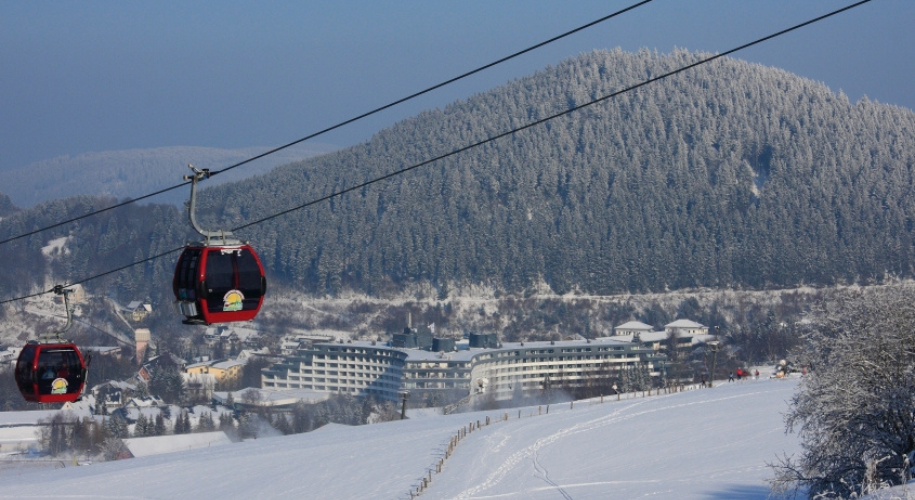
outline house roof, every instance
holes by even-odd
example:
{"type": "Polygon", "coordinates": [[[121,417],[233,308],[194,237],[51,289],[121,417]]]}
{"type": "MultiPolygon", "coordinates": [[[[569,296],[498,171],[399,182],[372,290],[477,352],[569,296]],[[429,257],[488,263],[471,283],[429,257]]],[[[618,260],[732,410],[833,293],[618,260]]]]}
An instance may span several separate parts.
{"type": "Polygon", "coordinates": [[[159,366],[169,364],[174,366],[183,367],[186,363],[183,359],[169,352],[164,353],[164,354],[150,358],[148,362],[143,365],[144,367],[153,366],[159,366]]]}
{"type": "Polygon", "coordinates": [[[690,320],[684,319],[680,319],[666,325],[665,324],[665,328],[706,328],[705,326],[696,322],[690,320]]]}
{"type": "Polygon", "coordinates": [[[245,361],[229,360],[217,362],[210,365],[214,368],[218,369],[227,370],[235,366],[243,366],[247,363],[245,361]]]}
{"type": "Polygon", "coordinates": [[[122,348],[118,346],[85,346],[79,348],[84,352],[97,352],[100,354],[104,354],[112,352],[119,352],[122,348]]]}
{"type": "MultiPolygon", "coordinates": [[[[308,389],[266,389],[249,388],[232,392],[233,401],[237,404],[243,404],[244,397],[243,392],[250,390],[255,390],[260,393],[260,397],[259,404],[263,406],[282,406],[295,404],[299,401],[303,401],[309,403],[316,403],[324,401],[330,398],[334,393],[323,391],[319,391],[308,389]]],[[[221,404],[225,403],[229,393],[217,391],[213,393],[213,399],[221,404]]]]}
{"type": "Polygon", "coordinates": [[[112,380],[93,386],[90,391],[97,391],[105,386],[110,386],[122,390],[128,389],[131,390],[137,390],[137,385],[133,383],[122,381],[112,380]]]}
{"type": "Polygon", "coordinates": [[[631,321],[615,327],[616,330],[642,330],[649,331],[653,330],[653,327],[644,323],[637,321],[631,321]]]}
{"type": "Polygon", "coordinates": [[[165,403],[159,398],[154,396],[147,396],[140,398],[133,398],[127,402],[125,406],[140,407],[156,407],[161,406],[165,403]]]}
{"type": "Polygon", "coordinates": [[[83,413],[94,413],[94,409],[96,405],[96,398],[91,394],[87,394],[82,396],[80,400],[75,402],[65,402],[62,406],[61,410],[68,410],[83,413]]]}

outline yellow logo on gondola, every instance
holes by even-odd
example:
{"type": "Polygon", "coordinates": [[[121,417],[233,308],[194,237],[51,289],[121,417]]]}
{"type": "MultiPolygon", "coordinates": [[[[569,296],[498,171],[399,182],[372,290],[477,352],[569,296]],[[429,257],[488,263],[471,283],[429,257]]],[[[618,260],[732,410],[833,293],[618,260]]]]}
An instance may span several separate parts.
{"type": "Polygon", "coordinates": [[[240,291],[236,290],[231,290],[224,295],[224,307],[223,309],[225,312],[238,311],[242,310],[244,295],[240,291]]]}
{"type": "Polygon", "coordinates": [[[51,394],[65,394],[67,390],[68,384],[67,380],[63,378],[57,378],[52,382],[51,387],[51,394]]]}

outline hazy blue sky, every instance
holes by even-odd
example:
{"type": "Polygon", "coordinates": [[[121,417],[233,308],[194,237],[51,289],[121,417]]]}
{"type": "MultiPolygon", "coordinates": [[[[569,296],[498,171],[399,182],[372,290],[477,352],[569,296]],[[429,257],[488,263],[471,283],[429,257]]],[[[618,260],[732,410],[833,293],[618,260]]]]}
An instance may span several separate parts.
{"type": "MultiPolygon", "coordinates": [[[[21,168],[34,161],[92,151],[184,145],[228,148],[281,145],[625,7],[637,0],[574,1],[562,0],[289,1],[263,2],[229,0],[181,2],[99,1],[71,2],[0,0],[0,169],[21,168]]],[[[720,52],[852,2],[848,0],[655,0],[648,5],[491,71],[316,140],[343,146],[367,139],[376,131],[426,108],[440,107],[593,48],[654,49],[667,53],[675,47],[720,52]]],[[[779,67],[843,90],[854,101],[866,93],[871,99],[915,109],[915,0],[875,0],[869,4],[737,55],[741,59],[779,67]]]]}

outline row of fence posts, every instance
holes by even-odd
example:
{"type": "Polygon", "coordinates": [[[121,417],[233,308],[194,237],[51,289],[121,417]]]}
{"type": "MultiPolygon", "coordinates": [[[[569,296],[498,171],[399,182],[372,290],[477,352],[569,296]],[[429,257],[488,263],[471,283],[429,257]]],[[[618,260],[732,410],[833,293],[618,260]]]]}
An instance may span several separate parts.
{"type": "MultiPolygon", "coordinates": [[[[490,416],[486,416],[484,420],[471,421],[468,425],[461,428],[450,439],[443,457],[438,460],[433,468],[428,469],[426,474],[415,488],[411,489],[410,494],[411,500],[420,495],[432,484],[433,471],[437,474],[442,473],[445,462],[452,456],[457,445],[465,438],[476,430],[480,430],[484,426],[489,426],[493,422],[490,416]]],[[[695,389],[699,386],[680,384],[656,389],[655,395],[661,395],[662,390],[668,394],[695,389]]],[[[549,414],[550,405],[546,404],[544,413],[544,405],[538,406],[537,415],[549,414]]],[[[634,393],[635,397],[641,392],[643,397],[652,396],[652,389],[646,391],[638,391],[634,393]]],[[[495,422],[509,420],[509,413],[505,412],[501,418],[495,422]]],[[[518,410],[518,419],[522,419],[522,410],[518,410]]],[[[600,403],[604,404],[604,395],[600,395],[600,403]]],[[[574,401],[570,401],[570,410],[574,409],[574,401]]],[[[620,393],[616,392],[618,402],[620,399],[620,393]]],[[[529,416],[534,416],[532,410],[529,416]]]]}
{"type": "MultiPolygon", "coordinates": [[[[427,470],[427,475],[422,478],[419,485],[410,491],[410,498],[412,499],[420,495],[431,485],[433,477],[433,470],[437,474],[442,472],[446,460],[452,456],[457,445],[465,438],[476,430],[480,430],[484,426],[489,426],[494,422],[490,416],[486,416],[484,420],[471,421],[468,425],[463,427],[457,431],[455,435],[451,437],[443,457],[438,460],[434,467],[427,470]]],[[[507,421],[510,415],[506,412],[499,421],[507,421]]]]}

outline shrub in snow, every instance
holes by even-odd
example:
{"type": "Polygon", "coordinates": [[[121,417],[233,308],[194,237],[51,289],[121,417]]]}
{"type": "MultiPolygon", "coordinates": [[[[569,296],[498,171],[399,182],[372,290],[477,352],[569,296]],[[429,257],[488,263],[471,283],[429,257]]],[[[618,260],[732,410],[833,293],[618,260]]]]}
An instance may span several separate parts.
{"type": "Polygon", "coordinates": [[[782,457],[773,467],[776,473],[772,483],[776,492],[793,496],[802,491],[810,499],[856,497],[889,486],[901,484],[912,478],[912,461],[915,450],[915,291],[911,288],[896,289],[859,291],[824,301],[817,312],[818,317],[804,334],[804,346],[798,357],[799,364],[810,368],[792,401],[786,420],[788,431],[798,431],[804,451],[797,457],[782,457]]]}

